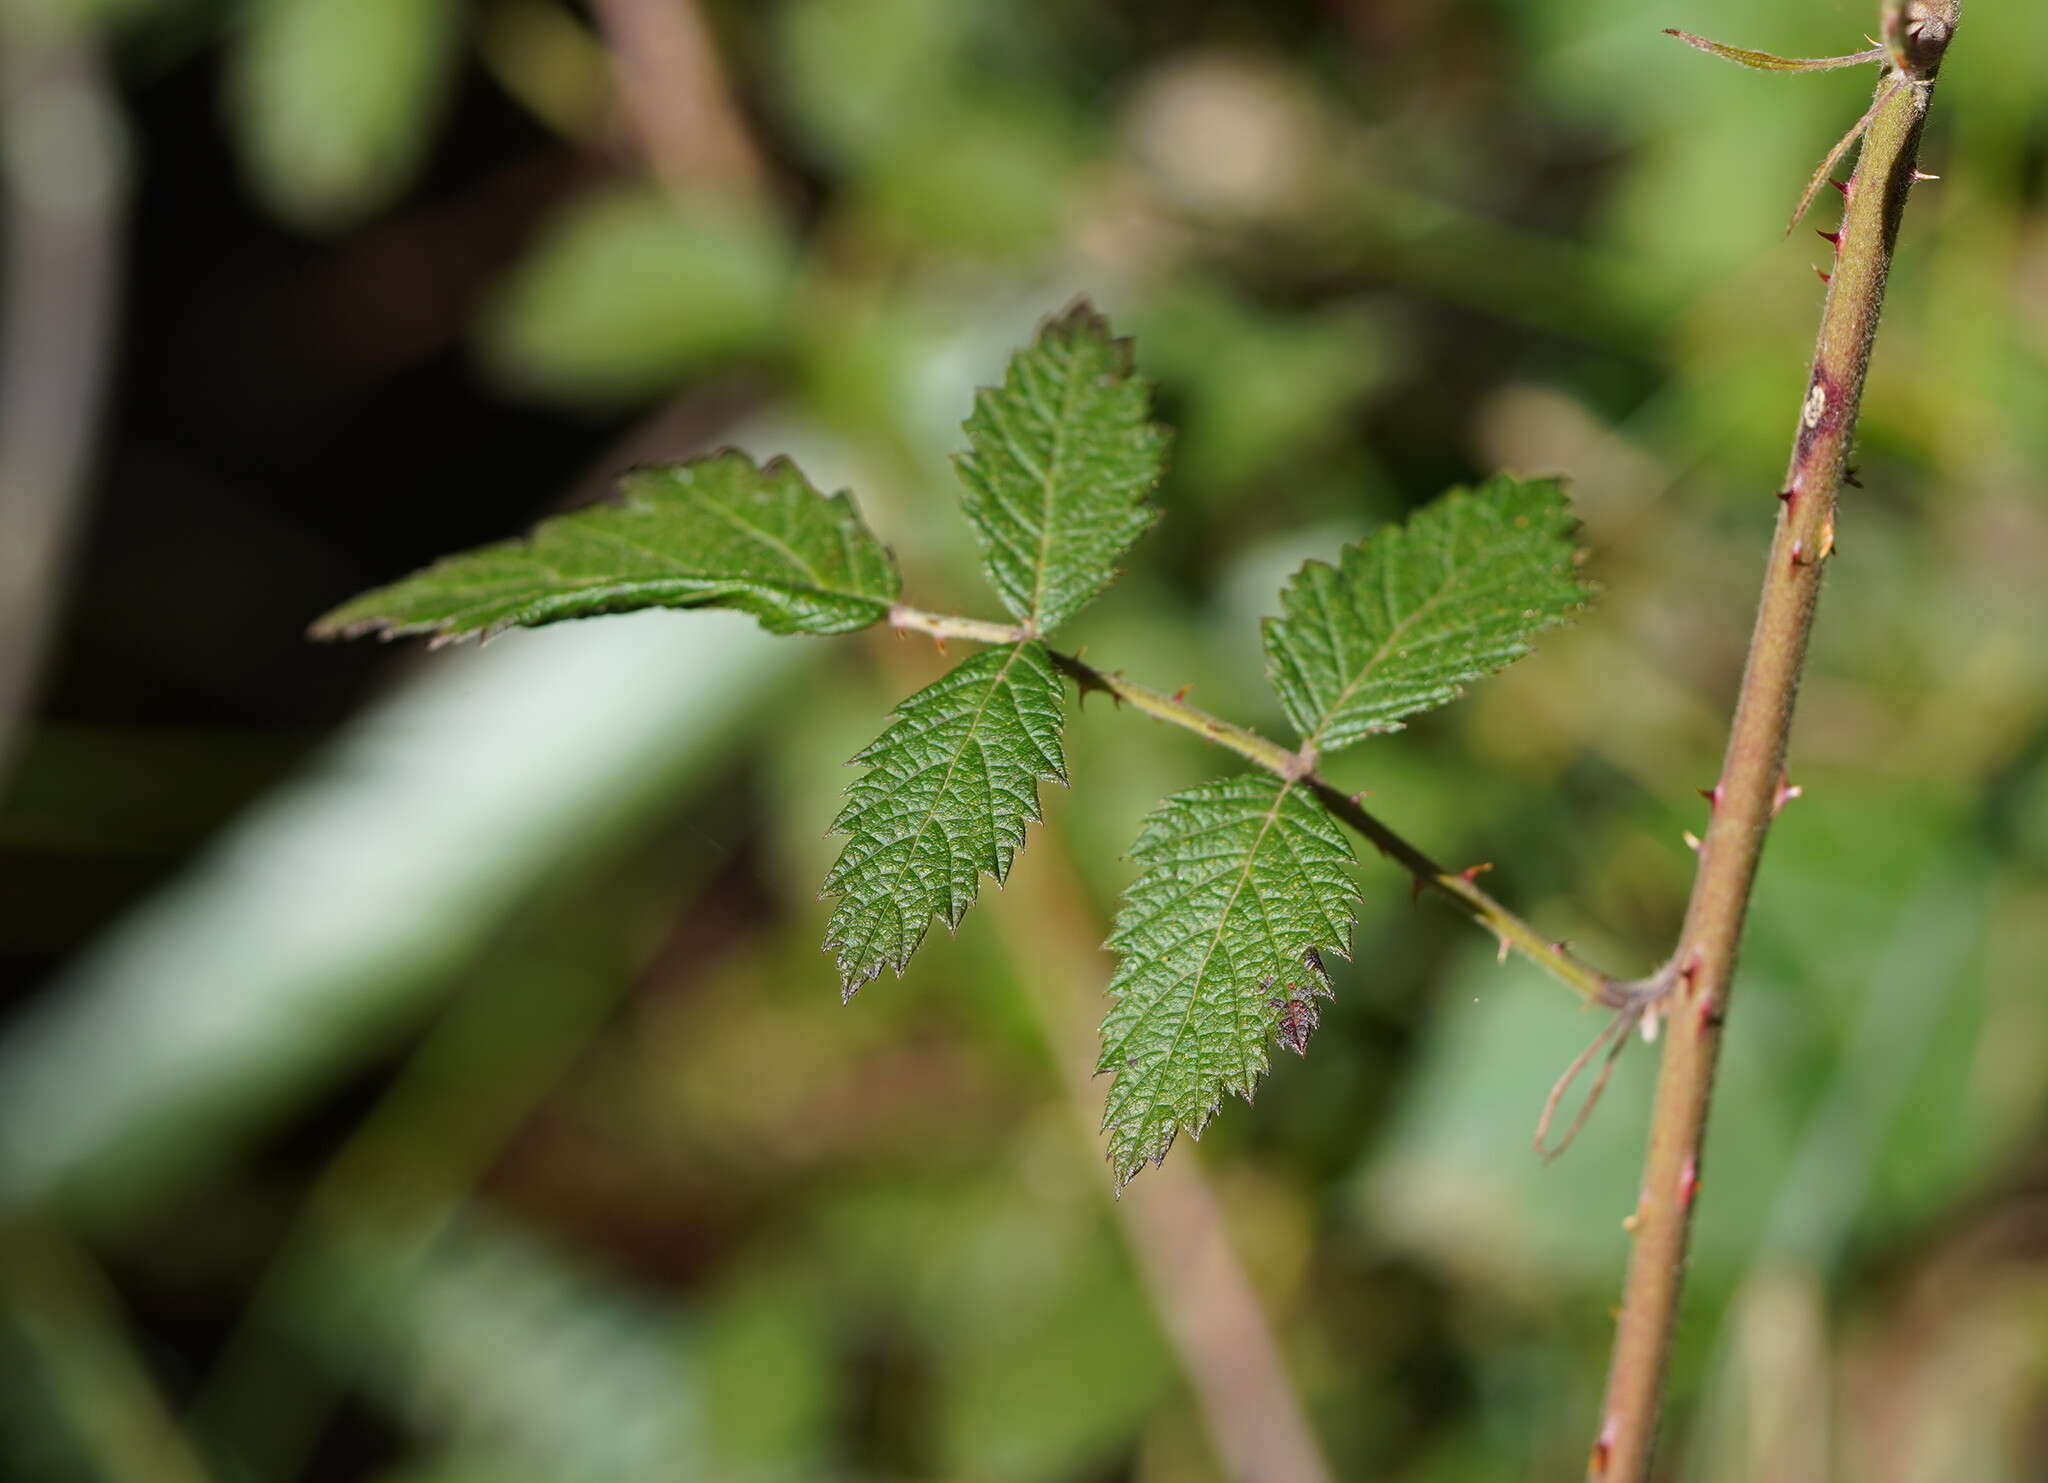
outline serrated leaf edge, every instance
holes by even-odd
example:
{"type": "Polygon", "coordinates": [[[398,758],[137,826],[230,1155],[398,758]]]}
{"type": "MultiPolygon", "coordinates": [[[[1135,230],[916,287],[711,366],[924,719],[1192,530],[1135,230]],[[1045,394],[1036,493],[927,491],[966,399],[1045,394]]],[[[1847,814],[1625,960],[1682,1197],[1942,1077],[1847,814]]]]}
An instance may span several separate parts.
{"type": "MultiPolygon", "coordinates": [[[[1251,878],[1268,833],[1278,825],[1288,799],[1303,785],[1296,779],[1282,779],[1274,794],[1251,847],[1246,851],[1230,896],[1218,914],[1194,978],[1198,980],[1221,942],[1233,906],[1251,878]]],[[[1155,1152],[1128,1165],[1117,1162],[1113,1150],[1110,1156],[1119,1190],[1147,1166],[1159,1168],[1182,1131],[1197,1143],[1221,1107],[1224,1095],[1235,1094],[1250,1104],[1254,1099],[1257,1078],[1270,1069],[1270,1062],[1256,1069],[1244,1083],[1220,1082],[1217,1097],[1192,1124],[1178,1124],[1155,1152]]],[[[1346,912],[1343,924],[1333,927],[1331,943],[1308,941],[1274,951],[1277,958],[1330,951],[1349,960],[1349,938],[1356,921],[1354,912],[1346,912]]],[[[1129,1041],[1129,1034],[1115,1048],[1105,1043],[1096,1068],[1097,1074],[1122,1074],[1131,1064],[1129,1058],[1118,1058],[1118,1049],[1129,1041]]],[[[1162,802],[1133,846],[1130,856],[1143,862],[1153,819],[1163,808],[1198,789],[1191,789],[1162,802]]],[[[1173,1036],[1173,1046],[1153,1060],[1170,1060],[1192,1021],[1197,1002],[1193,995],[1173,1036]]],[[[1201,831],[1171,836],[1177,844],[1232,826],[1226,822],[1201,831]]],[[[1124,924],[1119,922],[1104,947],[1117,952],[1124,924]]],[[[1111,1110],[1106,1105],[1100,1131],[1112,1131],[1111,1110]]],[[[1297,873],[1307,876],[1305,866],[1297,873]]],[[[1357,900],[1355,887],[1350,899],[1357,900]]]]}
{"type": "MultiPolygon", "coordinates": [[[[637,508],[641,503],[634,490],[636,480],[670,474],[673,464],[649,463],[626,467],[605,497],[539,520],[523,535],[450,554],[339,604],[307,627],[308,638],[327,642],[373,636],[383,643],[426,635],[431,650],[474,641],[481,645],[516,627],[536,626],[524,616],[507,617],[475,629],[448,634],[437,620],[395,620],[374,615],[344,623],[334,623],[334,616],[368,602],[381,594],[444,570],[485,551],[533,549],[543,531],[597,510],[637,508]]],[[[835,636],[883,621],[901,586],[893,549],[877,539],[891,576],[891,595],[881,598],[825,584],[810,562],[778,538],[734,517],[730,511],[711,505],[708,511],[798,566],[813,582],[798,588],[740,580],[694,587],[688,603],[651,600],[638,609],[714,606],[723,595],[741,593],[771,595],[788,590],[812,592],[839,603],[872,605],[875,611],[866,624],[791,634],[787,636],[835,636]]],[[[727,461],[740,461],[752,475],[771,481],[791,476],[817,497],[869,531],[852,491],[820,492],[790,456],[777,454],[761,464],[745,451],[729,445],[680,462],[691,470],[727,461]]],[[[561,584],[563,594],[605,587],[625,592],[659,592],[669,589],[666,580],[625,583],[600,578],[561,584]]],[[[603,533],[583,530],[580,535],[668,563],[674,558],[603,533]]],[[[575,621],[618,614],[588,614],[554,621],[575,621]]],[[[851,556],[843,525],[837,536],[851,556]]],[[[452,590],[462,591],[462,583],[449,583],[452,590]]]]}
{"type": "MultiPolygon", "coordinates": [[[[1010,359],[1050,345],[1057,339],[1069,342],[1080,337],[1092,337],[1112,353],[1111,376],[1126,382],[1136,375],[1134,339],[1116,335],[1107,317],[1084,295],[1077,296],[1064,310],[1042,321],[1029,346],[1010,359]]],[[[1092,593],[1049,624],[1042,620],[1050,564],[1050,548],[1057,534],[1053,520],[1043,522],[1036,558],[1020,551],[1033,571],[1033,590],[1026,611],[1019,613],[990,574],[998,596],[1031,636],[1045,636],[1114,582],[1122,572],[1121,566],[1110,566],[1092,593]]],[[[1163,476],[1174,430],[1147,417],[1141,426],[1159,440],[1160,471],[1138,494],[1131,512],[1144,518],[1132,521],[1124,549],[1128,551],[1164,514],[1150,496],[1163,476]]],[[[987,415],[992,424],[998,422],[999,396],[1008,389],[1009,366],[998,384],[976,388],[973,409],[963,428],[970,428],[976,417],[987,415]]],[[[970,516],[978,542],[986,549],[1001,544],[995,533],[970,516]]],[[[1021,466],[1032,467],[1007,427],[1000,433],[1021,466]]],[[[972,450],[955,453],[952,460],[960,482],[972,487],[963,470],[972,450]]],[[[1063,395],[1072,397],[1082,385],[1082,377],[1066,376],[1063,395]]],[[[1048,512],[1053,506],[1050,474],[1041,474],[1040,483],[1046,487],[1048,512]]]]}
{"type": "MultiPolygon", "coordinates": [[[[1329,572],[1342,582],[1351,566],[1370,559],[1373,542],[1390,530],[1408,531],[1417,516],[1458,503],[1480,503],[1503,484],[1512,489],[1542,489],[1554,495],[1561,522],[1556,534],[1569,540],[1581,526],[1570,509],[1562,480],[1554,478],[1515,480],[1499,474],[1478,487],[1455,486],[1405,519],[1348,544],[1341,550],[1336,562],[1313,557],[1303,562],[1283,585],[1283,600],[1312,568],[1329,572]]],[[[1470,686],[1533,651],[1532,636],[1565,623],[1597,597],[1597,587],[1582,577],[1575,578],[1582,597],[1571,609],[1535,615],[1524,609],[1522,617],[1540,616],[1540,622],[1504,646],[1503,665],[1473,670],[1446,682],[1444,699],[1417,707],[1398,718],[1370,723],[1347,747],[1366,736],[1391,734],[1405,729],[1409,718],[1461,698],[1470,686]]],[[[1403,617],[1324,709],[1315,726],[1304,734],[1304,751],[1312,755],[1320,749],[1323,737],[1350,698],[1368,681],[1375,667],[1397,648],[1399,639],[1440,601],[1457,576],[1453,572],[1424,603],[1403,617]]],[[[1261,618],[1262,638],[1292,621],[1284,615],[1261,618]]],[[[1269,672],[1272,667],[1271,648],[1267,645],[1269,672]]]]}
{"type": "MultiPolygon", "coordinates": [[[[892,960],[884,958],[863,975],[848,974],[841,963],[842,1000],[850,1000],[860,988],[878,978],[883,967],[891,968],[900,980],[927,933],[932,920],[944,923],[949,934],[955,934],[968,909],[980,898],[978,888],[953,910],[929,914],[906,948],[892,960]]],[[[1007,661],[989,678],[987,689],[977,707],[974,720],[948,764],[948,780],[978,729],[980,720],[1007,679],[1012,667],[1027,648],[1038,648],[1048,670],[1057,675],[1043,642],[1032,638],[1008,646],[1007,661]]],[[[1044,771],[1035,771],[1036,779],[1067,787],[1069,780],[1063,753],[1049,754],[1033,740],[1032,744],[1044,771]]],[[[818,893],[820,899],[844,898],[848,893],[835,887],[846,861],[842,851],[818,893]]],[[[975,880],[985,876],[994,880],[1000,890],[1022,847],[1022,840],[1012,852],[1010,861],[980,871],[975,880]]],[[[848,801],[827,831],[828,836],[853,834],[847,824],[855,804],[848,801]]],[[[887,729],[861,748],[846,765],[863,766],[889,733],[887,729]]],[[[1044,816],[1034,783],[1032,801],[1022,820],[1025,824],[1040,823],[1044,816]]],[[[837,930],[829,926],[822,948],[832,954],[845,943],[837,930]]],[[[938,807],[934,802],[917,828],[918,838],[929,827],[938,807]]],[[[892,717],[899,716],[912,696],[892,711],[892,717]]]]}

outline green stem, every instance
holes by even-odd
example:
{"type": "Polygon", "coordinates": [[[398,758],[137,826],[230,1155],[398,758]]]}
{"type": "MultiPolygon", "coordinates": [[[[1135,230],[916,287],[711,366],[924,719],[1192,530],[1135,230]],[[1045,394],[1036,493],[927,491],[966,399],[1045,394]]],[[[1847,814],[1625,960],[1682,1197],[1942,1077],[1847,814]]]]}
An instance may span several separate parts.
{"type": "Polygon", "coordinates": [[[1313,774],[1308,780],[1324,807],[1408,871],[1418,886],[1434,890],[1495,936],[1505,950],[1516,950],[1588,1001],[1623,1010],[1642,996],[1643,985],[1612,978],[1574,956],[1565,943],[1548,939],[1474,883],[1484,866],[1465,871],[1448,871],[1357,803],[1313,774]]]}
{"type": "Polygon", "coordinates": [[[1187,730],[1218,746],[1234,752],[1263,769],[1288,780],[1297,781],[1313,776],[1313,758],[1286,748],[1247,729],[1219,719],[1177,698],[1130,680],[1121,675],[1098,670],[1075,657],[1056,652],[1052,656],[1055,666],[1077,682],[1083,691],[1103,692],[1156,720],[1187,730]]]}
{"type": "Polygon", "coordinates": [[[919,632],[933,637],[942,645],[953,639],[993,645],[1022,642],[1034,636],[1030,630],[1022,626],[1001,624],[952,615],[932,613],[896,603],[889,611],[888,622],[900,632],[919,632]]]}
{"type": "MultiPolygon", "coordinates": [[[[1474,883],[1483,866],[1466,871],[1448,871],[1317,773],[1313,749],[1291,750],[1256,733],[1206,713],[1175,697],[1087,664],[1077,657],[1051,650],[1051,661],[1083,690],[1103,692],[1160,722],[1178,727],[1237,754],[1282,779],[1306,784],[1331,813],[1407,870],[1419,889],[1432,889],[1494,935],[1505,951],[1516,950],[1588,1001],[1621,1008],[1638,1002],[1646,986],[1614,979],[1576,958],[1565,944],[1548,939],[1474,883]]],[[[956,639],[995,644],[1021,642],[1033,636],[1026,628],[926,612],[900,605],[891,610],[889,622],[900,631],[924,632],[941,641],[956,639]]]]}
{"type": "Polygon", "coordinates": [[[1702,1146],[1742,926],[1766,835],[1777,810],[1792,796],[1782,767],[1823,569],[1833,549],[1835,514],[1902,212],[1916,173],[1917,150],[1936,72],[1960,8],[1954,0],[1913,0],[1917,28],[1905,34],[1908,65],[1903,75],[1888,72],[1849,188],[1837,259],[1799,419],[1751,645],[1678,950],[1656,981],[1669,988],[1669,1021],[1638,1204],[1630,1223],[1634,1241],[1601,1422],[1586,1476],[1597,1483],[1639,1483],[1647,1476],[1695,1200],[1702,1174],[1702,1146]]]}

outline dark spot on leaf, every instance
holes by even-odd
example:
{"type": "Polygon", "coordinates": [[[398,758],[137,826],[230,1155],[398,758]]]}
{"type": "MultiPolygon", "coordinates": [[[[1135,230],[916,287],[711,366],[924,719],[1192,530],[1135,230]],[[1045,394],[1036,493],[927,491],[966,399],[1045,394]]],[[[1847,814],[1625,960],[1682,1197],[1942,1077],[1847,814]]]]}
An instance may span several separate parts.
{"type": "Polygon", "coordinates": [[[1268,1004],[1276,1014],[1275,1037],[1281,1047],[1305,1056],[1310,1037],[1320,1022],[1320,999],[1333,997],[1326,971],[1317,952],[1312,949],[1303,954],[1304,972],[1299,981],[1283,985],[1283,992],[1271,999],[1268,1004]]]}

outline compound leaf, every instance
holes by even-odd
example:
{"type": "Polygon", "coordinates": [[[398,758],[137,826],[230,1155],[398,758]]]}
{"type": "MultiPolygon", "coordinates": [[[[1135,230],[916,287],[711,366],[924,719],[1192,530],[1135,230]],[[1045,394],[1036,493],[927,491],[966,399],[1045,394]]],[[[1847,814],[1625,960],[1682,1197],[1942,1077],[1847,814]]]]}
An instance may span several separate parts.
{"type": "Polygon", "coordinates": [[[992,647],[964,661],[935,683],[900,703],[884,733],[851,760],[871,769],[854,783],[833,829],[851,836],[823,889],[841,897],[830,920],[825,946],[835,954],[847,996],[888,967],[901,974],[935,916],[954,928],[976,897],[983,871],[1002,882],[1031,822],[1039,818],[1037,786],[1042,778],[1065,782],[1063,685],[1043,644],[1033,641],[992,647]]]}
{"type": "Polygon", "coordinates": [[[1332,819],[1300,784],[1261,775],[1243,775],[1209,783],[1169,798],[1149,816],[1131,853],[1144,868],[1126,894],[1109,944],[1121,958],[1108,990],[1116,1001],[1104,1023],[1100,1070],[1115,1072],[1103,1122],[1118,1183],[1164,1158],[1180,1130],[1198,1138],[1226,1090],[1248,1098],[1268,1066],[1267,1039],[1300,1051],[1313,1024],[1317,999],[1327,994],[1319,953],[1347,951],[1355,896],[1352,850],[1332,819]]]}
{"type": "Polygon", "coordinates": [[[1263,630],[1269,673],[1294,724],[1311,746],[1328,753],[1375,733],[1398,730],[1405,717],[1455,699],[1467,683],[1497,671],[1528,651],[1533,634],[1562,622],[1588,599],[1590,591],[1578,575],[1572,515],[1557,480],[1518,481],[1502,475],[1475,491],[1456,489],[1400,524],[1344,549],[1337,566],[1315,560],[1303,565],[1282,593],[1283,617],[1267,619],[1263,630]]]}
{"type": "Polygon", "coordinates": [[[1084,300],[1043,325],[1032,345],[1011,358],[1001,388],[982,388],[965,427],[970,447],[955,460],[965,488],[963,502],[984,552],[984,570],[1011,614],[1047,635],[1115,579],[1121,557],[1158,515],[1145,497],[1163,473],[1169,433],[1149,420],[1150,386],[1132,372],[1130,343],[1114,337],[1107,322],[1084,300]]]}
{"type": "Polygon", "coordinates": [[[525,626],[653,607],[724,606],[751,613],[770,632],[824,634],[852,631],[884,619],[900,585],[893,559],[862,522],[849,494],[820,495],[793,464],[779,458],[760,468],[744,454],[730,449],[692,462],[642,467],[622,476],[620,500],[544,520],[527,539],[499,543],[447,558],[390,586],[360,596],[320,618],[311,631],[320,638],[431,633],[438,643],[525,626]]]}

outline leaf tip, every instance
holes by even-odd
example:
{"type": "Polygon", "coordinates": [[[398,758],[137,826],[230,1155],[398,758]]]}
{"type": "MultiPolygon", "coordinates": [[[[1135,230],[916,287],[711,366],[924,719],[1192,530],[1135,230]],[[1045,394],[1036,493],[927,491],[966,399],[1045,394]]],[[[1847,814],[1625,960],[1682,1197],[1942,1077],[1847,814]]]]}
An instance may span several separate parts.
{"type": "Polygon", "coordinates": [[[1061,309],[1043,320],[1038,328],[1038,338],[1051,334],[1084,335],[1127,348],[1132,343],[1129,339],[1115,336],[1109,320],[1097,307],[1086,292],[1077,295],[1061,309]]]}

